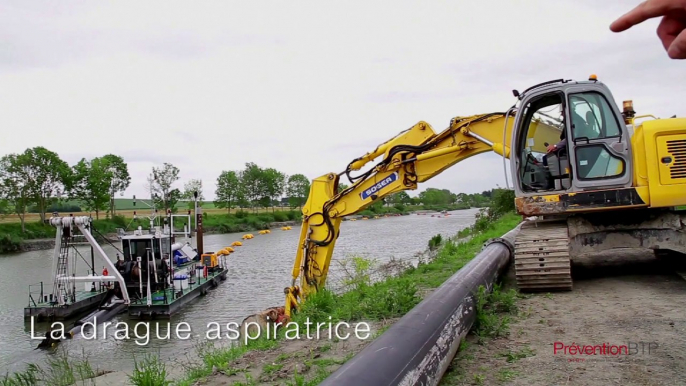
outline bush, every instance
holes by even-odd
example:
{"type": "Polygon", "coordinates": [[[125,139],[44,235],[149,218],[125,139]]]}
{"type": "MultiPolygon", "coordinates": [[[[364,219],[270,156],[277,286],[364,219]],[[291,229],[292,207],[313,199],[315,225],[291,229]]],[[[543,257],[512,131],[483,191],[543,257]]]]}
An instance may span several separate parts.
{"type": "Polygon", "coordinates": [[[283,222],[288,221],[288,217],[287,213],[281,212],[275,212],[273,215],[274,220],[278,222],[283,222]]]}
{"type": "Polygon", "coordinates": [[[475,215],[476,220],[473,226],[472,225],[473,232],[481,232],[486,230],[490,228],[493,223],[495,219],[492,212],[489,209],[483,208],[475,215]]]}
{"type": "Polygon", "coordinates": [[[268,214],[261,214],[257,216],[257,219],[263,223],[267,223],[272,222],[274,221],[274,217],[272,215],[268,214]]]}
{"type": "Polygon", "coordinates": [[[21,240],[17,235],[7,233],[0,235],[0,253],[9,252],[15,252],[20,250],[21,246],[21,240]]]}
{"type": "Polygon", "coordinates": [[[292,221],[299,220],[302,218],[302,212],[298,211],[288,211],[287,214],[288,220],[292,221]]]}
{"type": "Polygon", "coordinates": [[[515,194],[514,190],[502,189],[494,190],[493,197],[492,205],[490,209],[490,214],[494,217],[499,217],[506,213],[515,211],[515,194]]]}
{"type": "MultiPolygon", "coordinates": [[[[82,208],[80,206],[71,204],[61,203],[56,203],[47,207],[45,210],[46,213],[61,212],[82,212],[82,208]]],[[[32,213],[39,213],[40,211],[38,207],[34,205],[28,208],[27,212],[32,213]]]]}
{"type": "Polygon", "coordinates": [[[430,239],[428,243],[429,249],[433,251],[434,250],[440,246],[442,242],[442,236],[441,234],[437,234],[430,239]]]}
{"type": "Polygon", "coordinates": [[[138,386],[165,386],[173,383],[167,379],[167,375],[166,365],[160,361],[158,357],[146,355],[142,362],[135,361],[133,374],[128,376],[132,384],[138,386]]]}
{"type": "Polygon", "coordinates": [[[126,218],[124,216],[116,215],[112,217],[111,222],[115,224],[115,225],[119,227],[124,228],[128,225],[126,218]]]}

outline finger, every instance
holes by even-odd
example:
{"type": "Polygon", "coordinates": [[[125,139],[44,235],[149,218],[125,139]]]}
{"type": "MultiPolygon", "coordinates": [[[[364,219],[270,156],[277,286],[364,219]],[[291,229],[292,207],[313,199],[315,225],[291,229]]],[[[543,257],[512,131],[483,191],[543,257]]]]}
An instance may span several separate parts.
{"type": "Polygon", "coordinates": [[[610,29],[614,32],[621,32],[635,25],[643,22],[646,20],[664,15],[670,10],[682,8],[686,5],[686,1],[682,0],[647,0],[640,4],[632,10],[616,20],[611,24],[610,29]]]}
{"type": "Polygon", "coordinates": [[[683,30],[672,42],[669,46],[668,51],[667,51],[670,58],[675,59],[686,59],[686,30],[683,30]]]}
{"type": "Polygon", "coordinates": [[[686,25],[683,21],[667,16],[662,19],[657,29],[657,34],[663,45],[666,51],[668,50],[673,41],[674,41],[679,33],[686,28],[686,25]]]}

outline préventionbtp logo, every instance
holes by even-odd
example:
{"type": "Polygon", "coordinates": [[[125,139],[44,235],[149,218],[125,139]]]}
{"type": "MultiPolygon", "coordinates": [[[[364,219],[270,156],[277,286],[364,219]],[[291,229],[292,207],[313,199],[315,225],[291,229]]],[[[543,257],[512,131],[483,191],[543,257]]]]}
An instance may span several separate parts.
{"type": "Polygon", "coordinates": [[[569,361],[584,361],[589,358],[612,357],[635,355],[648,355],[652,354],[658,349],[659,345],[655,342],[628,342],[625,344],[613,344],[605,342],[598,344],[580,344],[573,342],[569,344],[557,341],[553,345],[553,354],[557,356],[567,356],[569,361]]]}

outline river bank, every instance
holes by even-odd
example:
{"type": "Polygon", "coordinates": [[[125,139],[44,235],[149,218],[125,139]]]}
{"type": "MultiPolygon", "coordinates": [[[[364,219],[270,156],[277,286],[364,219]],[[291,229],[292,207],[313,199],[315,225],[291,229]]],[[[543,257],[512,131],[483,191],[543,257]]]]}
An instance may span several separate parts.
{"type": "MultiPolygon", "coordinates": [[[[18,247],[10,251],[4,251],[0,249],[0,255],[8,253],[24,252],[53,249],[55,246],[55,238],[40,238],[38,239],[26,239],[19,242],[18,247]]],[[[245,230],[246,232],[264,230],[262,229],[277,230],[286,227],[291,227],[300,225],[301,221],[280,221],[269,223],[266,227],[262,228],[252,227],[245,230]]],[[[109,234],[96,235],[96,240],[99,242],[118,242],[119,240],[116,233],[107,233],[109,234]]],[[[206,235],[234,233],[232,232],[225,232],[219,227],[209,227],[209,229],[203,229],[203,233],[206,235]]],[[[346,220],[354,219],[356,220],[364,218],[367,216],[351,216],[350,218],[346,218],[346,220]]],[[[409,215],[407,214],[399,214],[402,215],[409,215]]]]}
{"type": "MultiPolygon", "coordinates": [[[[235,214],[211,214],[205,213],[203,217],[203,230],[205,235],[218,234],[225,234],[239,232],[254,232],[266,229],[277,229],[288,226],[297,226],[301,224],[301,211],[276,211],[272,213],[262,213],[256,214],[245,212],[239,212],[235,214]]],[[[0,223],[0,255],[12,253],[51,249],[55,247],[54,228],[39,222],[25,223],[26,230],[22,233],[20,223],[0,223]]],[[[129,229],[134,229],[139,226],[146,228],[150,224],[145,220],[116,217],[112,219],[94,220],[95,237],[98,241],[118,242],[116,228],[129,229]]],[[[348,216],[344,220],[374,219],[389,216],[402,215],[436,213],[446,209],[440,208],[409,210],[411,208],[380,207],[373,211],[368,210],[352,216],[348,216]]],[[[180,228],[184,225],[184,221],[180,221],[180,228]]],[[[448,210],[455,210],[449,206],[448,210]]]]}
{"type": "Polygon", "coordinates": [[[311,297],[292,321],[298,325],[278,331],[276,339],[259,339],[228,348],[209,346],[198,352],[199,362],[190,367],[185,376],[176,380],[178,385],[192,385],[198,382],[204,385],[229,385],[233,384],[268,385],[287,383],[307,385],[316,385],[361,350],[475,256],[486,240],[500,236],[516,226],[522,217],[512,214],[507,214],[479,230],[472,228],[472,232],[461,232],[453,238],[434,240],[424,253],[417,266],[409,266],[393,262],[375,266],[364,259],[355,259],[351,261],[354,274],[349,277],[347,291],[336,293],[324,290],[311,297]],[[369,278],[382,271],[381,280],[373,282],[369,278]],[[469,241],[457,241],[459,236],[469,236],[469,241]],[[321,330],[314,331],[315,326],[322,326],[321,330]]]}
{"type": "MultiPolygon", "coordinates": [[[[360,243],[371,229],[376,229],[376,221],[366,221],[349,224],[340,241],[335,268],[345,259],[357,273],[351,280],[344,280],[348,290],[334,293],[323,291],[308,303],[317,307],[303,307],[299,315],[313,322],[329,322],[330,315],[334,321],[349,321],[348,339],[328,339],[326,328],[322,328],[321,339],[307,339],[305,323],[302,319],[295,320],[302,326],[300,339],[285,339],[280,329],[280,340],[248,340],[248,344],[230,348],[225,346],[227,339],[216,341],[217,345],[199,345],[194,338],[181,353],[169,357],[168,350],[156,351],[171,342],[164,340],[150,343],[156,348],[145,348],[134,355],[141,373],[158,372],[166,365],[166,379],[173,379],[179,384],[191,385],[200,380],[207,381],[224,376],[243,377],[243,382],[250,377],[254,379],[276,377],[281,381],[294,381],[302,377],[312,379],[325,371],[331,371],[357,352],[395,320],[409,310],[453,272],[470,260],[481,247],[482,237],[488,238],[501,235],[505,230],[494,230],[491,235],[479,233],[469,245],[458,246],[452,241],[447,241],[456,231],[474,223],[474,212],[470,210],[468,215],[456,213],[445,218],[435,219],[429,216],[411,216],[395,219],[390,218],[378,221],[392,221],[395,227],[401,226],[420,235],[421,243],[414,242],[413,251],[426,250],[418,259],[422,261],[417,268],[408,269],[408,262],[418,260],[415,252],[403,247],[401,255],[372,253],[375,258],[385,256],[380,264],[366,265],[372,260],[348,256],[364,256],[360,243]],[[159,355],[160,361],[143,363],[145,354],[159,355]],[[365,277],[375,275],[386,279],[371,285],[365,277]],[[434,229],[429,233],[417,227],[424,223],[434,229]],[[358,332],[363,339],[357,339],[354,328],[355,324],[364,326],[358,332]],[[428,239],[433,239],[433,248],[427,251],[428,239]],[[440,224],[455,224],[449,229],[440,224]]],[[[64,346],[70,350],[69,361],[80,358],[82,344],[94,368],[109,373],[96,379],[98,384],[121,384],[120,380],[135,372],[130,354],[119,357],[118,362],[103,362],[92,343],[79,340],[64,346]],[[118,373],[111,370],[123,370],[118,373]]],[[[238,314],[227,319],[225,310],[211,317],[206,321],[220,320],[240,322],[247,314],[284,301],[277,294],[281,284],[275,283],[265,290],[271,300],[261,301],[252,296],[251,300],[230,302],[238,314]],[[257,302],[263,304],[252,309],[257,302]]],[[[270,237],[256,238],[252,250],[266,262],[273,254],[258,252],[261,244],[279,251],[291,244],[295,233],[277,232],[270,237]]],[[[196,320],[205,307],[200,305],[177,321],[196,320]]],[[[221,288],[213,297],[224,299],[224,293],[236,296],[236,287],[221,288]]],[[[200,329],[201,339],[205,339],[205,319],[200,319],[197,325],[192,323],[194,331],[200,329]]],[[[39,356],[22,366],[16,366],[10,373],[20,372],[29,363],[42,362],[39,356]]],[[[409,245],[404,238],[392,242],[401,245],[409,245]]],[[[330,275],[329,285],[339,278],[330,275]]],[[[289,269],[287,262],[278,271],[289,269]]],[[[520,219],[514,215],[512,227],[520,219]]],[[[345,327],[338,331],[345,338],[345,327]]],[[[241,264],[252,264],[252,257],[248,260],[241,264]]],[[[249,272],[237,266],[237,272],[249,272]]],[[[227,239],[216,243],[224,246],[227,239]]],[[[256,263],[261,268],[265,263],[256,263]]]]}
{"type": "MultiPolygon", "coordinates": [[[[242,241],[243,245],[236,249],[229,260],[230,270],[227,281],[186,307],[171,320],[172,338],[157,338],[157,325],[162,335],[169,330],[167,320],[144,322],[150,329],[150,341],[140,346],[133,335],[126,339],[118,338],[113,327],[118,323],[125,323],[131,335],[135,331],[138,321],[123,315],[116,317],[107,332],[99,330],[97,342],[80,338],[66,341],[63,346],[74,356],[86,355],[95,369],[133,371],[132,357],[141,358],[148,353],[157,354],[164,363],[176,363],[177,359],[195,356],[196,341],[205,338],[209,323],[218,322],[223,328],[229,323],[240,323],[246,316],[283,303],[283,288],[290,283],[293,264],[299,245],[300,226],[285,231],[275,230],[266,235],[254,232],[255,238],[242,240],[244,232],[206,235],[204,243],[205,250],[218,250],[236,241],[242,241]],[[194,335],[192,339],[179,338],[174,333],[174,328],[185,321],[189,323],[194,335]]],[[[345,285],[346,275],[341,263],[352,257],[358,256],[377,261],[381,265],[392,260],[416,264],[419,256],[427,247],[427,241],[440,233],[444,239],[475,223],[476,209],[452,212],[448,215],[416,215],[383,217],[364,221],[345,221],[341,224],[339,237],[332,258],[327,283],[334,290],[345,285]],[[371,233],[380,237],[370,242],[371,233]]],[[[40,282],[52,284],[52,249],[11,254],[0,257],[0,292],[6,294],[0,300],[0,340],[5,343],[0,351],[0,375],[22,371],[31,363],[43,363],[50,354],[35,349],[37,342],[31,337],[44,334],[48,325],[36,324],[34,328],[28,321],[21,323],[23,309],[26,305],[29,285],[40,282]]],[[[102,243],[102,247],[107,256],[116,256],[118,243],[102,243]]],[[[88,261],[77,260],[76,275],[85,274],[89,269],[88,261]]],[[[83,244],[76,249],[89,261],[90,248],[83,244]]],[[[174,368],[183,367],[175,364],[174,368]]]]}

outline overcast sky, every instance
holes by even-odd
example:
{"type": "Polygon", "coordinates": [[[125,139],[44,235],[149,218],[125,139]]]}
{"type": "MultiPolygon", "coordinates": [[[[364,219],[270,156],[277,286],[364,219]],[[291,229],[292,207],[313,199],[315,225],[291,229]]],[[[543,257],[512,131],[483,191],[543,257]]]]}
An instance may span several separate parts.
{"type": "MultiPolygon", "coordinates": [[[[3,1],[0,6],[0,155],[23,152],[28,147],[43,146],[56,152],[72,166],[80,159],[112,153],[126,158],[133,181],[125,196],[145,197],[145,179],[152,167],[169,161],[181,169],[179,188],[190,178],[202,178],[206,198],[213,199],[216,179],[222,170],[241,170],[247,161],[278,169],[288,174],[303,173],[310,179],[331,172],[341,172],[350,161],[419,121],[428,121],[437,132],[445,129],[452,117],[507,110],[515,101],[511,91],[556,78],[586,79],[592,72],[612,88],[617,103],[632,98],[637,112],[661,116],[686,115],[685,62],[669,59],[654,33],[659,20],[652,20],[618,35],[609,31],[609,23],[636,5],[638,1],[557,0],[553,1],[377,1],[250,2],[246,1],[161,2],[3,1]]],[[[501,158],[490,152],[464,161],[424,184],[413,195],[427,187],[446,188],[456,192],[477,193],[505,183],[501,158]]]]}

